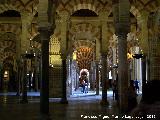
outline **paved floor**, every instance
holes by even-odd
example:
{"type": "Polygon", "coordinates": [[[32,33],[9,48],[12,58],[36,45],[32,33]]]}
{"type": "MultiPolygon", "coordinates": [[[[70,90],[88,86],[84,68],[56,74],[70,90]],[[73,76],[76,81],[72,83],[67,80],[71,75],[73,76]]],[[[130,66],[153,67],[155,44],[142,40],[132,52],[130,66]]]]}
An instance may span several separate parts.
{"type": "MultiPolygon", "coordinates": [[[[119,118],[121,117],[118,110],[116,100],[115,102],[112,98],[112,92],[108,92],[108,97],[109,105],[107,106],[101,106],[100,103],[101,99],[101,95],[96,95],[92,92],[90,92],[86,94],[82,94],[74,95],[69,98],[68,97],[69,104],[61,104],[59,101],[61,100],[58,98],[50,98],[50,118],[53,120],[81,120],[85,119],[87,120],[94,119],[99,120],[106,119],[117,119],[114,117],[118,116],[119,118]]],[[[21,97],[15,96],[15,93],[8,93],[11,95],[5,94],[0,94],[0,120],[13,120],[11,119],[20,120],[39,120],[40,116],[39,107],[39,98],[38,93],[28,93],[28,97],[29,103],[25,104],[19,104],[20,98],[21,97]]]]}

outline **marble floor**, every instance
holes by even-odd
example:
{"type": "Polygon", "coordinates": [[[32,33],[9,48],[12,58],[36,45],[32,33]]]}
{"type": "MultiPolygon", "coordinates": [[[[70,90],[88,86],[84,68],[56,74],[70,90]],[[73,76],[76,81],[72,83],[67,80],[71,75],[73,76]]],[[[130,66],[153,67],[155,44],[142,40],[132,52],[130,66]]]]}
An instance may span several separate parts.
{"type": "MultiPolygon", "coordinates": [[[[108,90],[108,100],[109,104],[108,106],[104,106],[100,105],[101,97],[101,95],[95,95],[95,93],[94,92],[90,92],[86,94],[79,93],[79,94],[72,95],[72,96],[68,98],[68,104],[62,104],[59,102],[61,98],[51,98],[49,99],[50,103],[49,102],[50,118],[53,120],[81,120],[85,119],[87,120],[94,119],[98,120],[107,119],[118,119],[123,116],[124,115],[119,114],[119,109],[118,111],[117,103],[112,97],[112,92],[108,90]],[[119,118],[115,118],[118,117],[120,117],[119,118]]],[[[22,104],[18,102],[22,99],[21,98],[20,96],[16,96],[15,93],[6,93],[0,94],[0,120],[14,120],[12,119],[19,120],[44,120],[39,118],[41,118],[39,107],[40,106],[39,93],[30,92],[29,94],[28,92],[28,101],[30,101],[26,104],[22,104]]]]}

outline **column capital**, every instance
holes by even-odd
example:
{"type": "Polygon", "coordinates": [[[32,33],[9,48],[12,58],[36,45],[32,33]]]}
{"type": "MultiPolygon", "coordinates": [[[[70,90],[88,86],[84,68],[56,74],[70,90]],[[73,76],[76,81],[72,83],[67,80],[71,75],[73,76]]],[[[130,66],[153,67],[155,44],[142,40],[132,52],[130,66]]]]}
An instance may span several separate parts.
{"type": "Polygon", "coordinates": [[[31,23],[31,21],[32,21],[34,17],[33,14],[32,14],[25,10],[24,10],[20,13],[21,15],[22,24],[24,23],[22,22],[31,23]]]}
{"type": "Polygon", "coordinates": [[[140,16],[137,16],[137,22],[138,24],[147,25],[143,23],[147,23],[148,22],[149,12],[145,11],[140,11],[140,16]]]}
{"type": "Polygon", "coordinates": [[[147,19],[145,18],[149,16],[149,12],[147,11],[146,11],[142,10],[144,11],[140,11],[142,20],[143,18],[145,19],[147,19]]]}
{"type": "MultiPolygon", "coordinates": [[[[51,26],[43,27],[45,26],[39,26],[38,29],[39,33],[40,31],[40,36],[44,38],[47,38],[46,40],[50,41],[49,40],[51,39],[48,39],[50,37],[54,30],[55,29],[51,26]]],[[[44,40],[45,40],[46,39],[44,39],[44,40]]]]}
{"type": "Polygon", "coordinates": [[[110,12],[104,11],[102,11],[104,10],[100,11],[99,16],[100,21],[105,22],[106,21],[107,23],[108,16],[110,12]]]}
{"type": "Polygon", "coordinates": [[[68,12],[64,10],[65,11],[61,11],[59,14],[61,18],[61,22],[68,22],[69,20],[70,15],[69,12],[68,12]]]}

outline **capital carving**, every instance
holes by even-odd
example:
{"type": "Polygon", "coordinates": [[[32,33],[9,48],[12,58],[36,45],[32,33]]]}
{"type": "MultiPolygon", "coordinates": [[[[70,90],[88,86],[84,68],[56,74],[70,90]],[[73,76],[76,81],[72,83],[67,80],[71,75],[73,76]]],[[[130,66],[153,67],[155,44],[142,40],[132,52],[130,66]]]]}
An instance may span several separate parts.
{"type": "Polygon", "coordinates": [[[65,22],[69,21],[69,17],[70,17],[69,13],[66,11],[61,11],[59,14],[61,18],[61,22],[65,22]]]}

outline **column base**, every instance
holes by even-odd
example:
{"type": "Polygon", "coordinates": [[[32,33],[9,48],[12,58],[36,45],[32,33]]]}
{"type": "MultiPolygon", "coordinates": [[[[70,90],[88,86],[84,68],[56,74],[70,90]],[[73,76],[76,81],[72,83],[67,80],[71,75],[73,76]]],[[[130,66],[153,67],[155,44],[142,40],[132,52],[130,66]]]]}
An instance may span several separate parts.
{"type": "Polygon", "coordinates": [[[22,100],[24,99],[20,100],[21,105],[22,104],[24,104],[28,103],[28,100],[27,99],[25,100],[26,99],[22,100]]]}
{"type": "Polygon", "coordinates": [[[96,95],[99,95],[99,92],[96,92],[96,95]]]}
{"type": "Polygon", "coordinates": [[[16,96],[20,96],[20,93],[18,92],[17,91],[16,96]]]}
{"type": "Polygon", "coordinates": [[[52,120],[49,114],[41,114],[39,118],[37,119],[42,120],[52,120]]]}
{"type": "Polygon", "coordinates": [[[101,100],[100,103],[102,105],[109,105],[109,102],[106,100],[101,100]]]}
{"type": "Polygon", "coordinates": [[[68,104],[68,100],[66,98],[62,98],[60,101],[60,103],[64,104],[68,104]]]}

